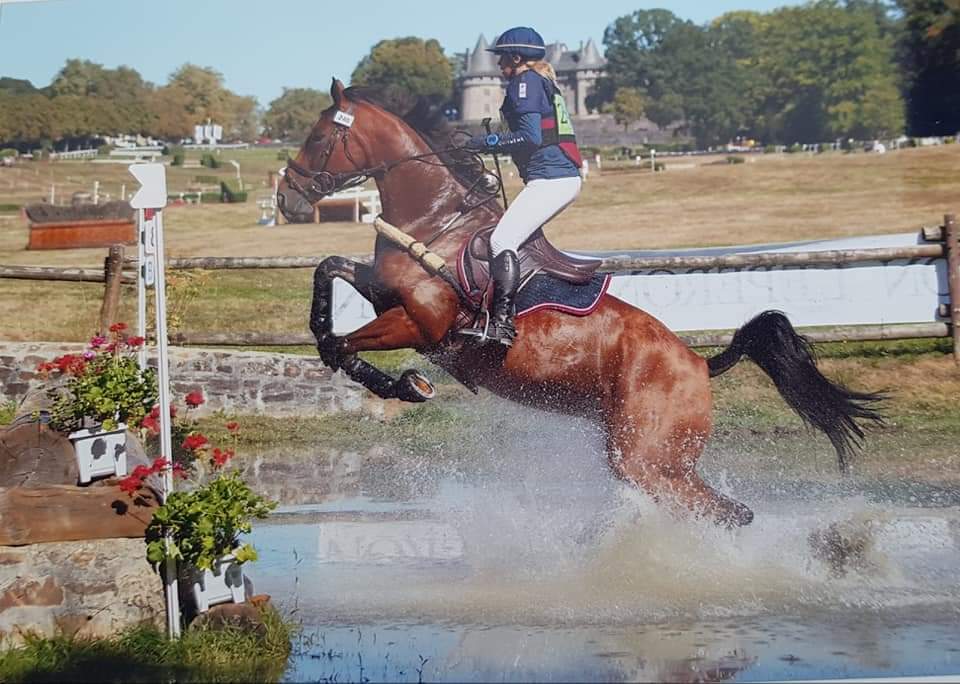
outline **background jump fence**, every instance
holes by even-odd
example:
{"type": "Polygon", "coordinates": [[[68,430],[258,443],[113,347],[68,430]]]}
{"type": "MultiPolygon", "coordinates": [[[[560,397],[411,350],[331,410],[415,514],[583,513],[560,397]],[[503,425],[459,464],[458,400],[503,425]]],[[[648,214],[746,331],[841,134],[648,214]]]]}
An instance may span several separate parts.
{"type": "MultiPolygon", "coordinates": [[[[897,260],[944,259],[948,270],[949,304],[940,307],[940,316],[949,320],[941,322],[887,325],[864,325],[801,329],[804,335],[817,342],[861,341],[952,337],[954,357],[960,366],[960,269],[960,234],[954,214],[947,214],[942,226],[923,228],[923,237],[929,243],[909,247],[745,254],[730,254],[714,256],[610,257],[603,260],[601,270],[619,273],[665,269],[676,271],[749,268],[801,267],[821,266],[834,267],[867,262],[887,262],[897,260]]],[[[115,245],[109,250],[103,269],[20,266],[0,266],[0,279],[17,279],[72,282],[101,282],[105,284],[100,320],[103,330],[115,321],[119,307],[121,285],[135,283],[136,259],[125,258],[123,245],[115,245]]],[[[274,333],[252,332],[204,332],[182,331],[169,335],[170,344],[200,346],[268,346],[313,345],[315,340],[309,332],[274,333]]],[[[196,257],[167,259],[167,268],[173,270],[289,269],[317,267],[325,257],[196,257]]],[[[724,331],[704,331],[679,335],[690,345],[696,347],[728,345],[733,333],[724,331]]]]}

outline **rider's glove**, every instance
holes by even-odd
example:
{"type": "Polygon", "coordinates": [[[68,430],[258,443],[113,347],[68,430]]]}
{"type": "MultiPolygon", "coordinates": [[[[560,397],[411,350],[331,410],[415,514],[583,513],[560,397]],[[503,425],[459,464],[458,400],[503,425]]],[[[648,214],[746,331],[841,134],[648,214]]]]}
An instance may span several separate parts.
{"type": "Polygon", "coordinates": [[[522,133],[514,132],[508,132],[503,134],[493,133],[471,137],[465,144],[465,148],[478,151],[493,151],[505,149],[527,142],[526,138],[522,133]]]}

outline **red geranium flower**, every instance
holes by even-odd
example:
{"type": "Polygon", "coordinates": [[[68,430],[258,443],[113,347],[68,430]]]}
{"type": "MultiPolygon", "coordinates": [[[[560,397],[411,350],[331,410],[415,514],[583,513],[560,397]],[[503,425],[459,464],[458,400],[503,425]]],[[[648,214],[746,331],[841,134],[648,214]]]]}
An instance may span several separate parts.
{"type": "Polygon", "coordinates": [[[132,347],[139,347],[145,343],[145,338],[141,336],[134,336],[132,337],[128,337],[126,341],[127,344],[132,347]]]}
{"type": "Polygon", "coordinates": [[[173,476],[183,479],[187,477],[184,467],[181,463],[173,463],[172,470],[173,476]]]}
{"type": "Polygon", "coordinates": [[[198,390],[194,390],[185,396],[184,400],[188,407],[195,408],[203,404],[205,400],[204,399],[202,392],[198,390]]]}
{"type": "Polygon", "coordinates": [[[152,471],[150,467],[141,464],[136,467],[131,474],[130,477],[134,477],[140,479],[144,478],[152,474],[152,471]]]}
{"type": "Polygon", "coordinates": [[[232,449],[226,449],[222,450],[218,448],[214,448],[211,458],[212,464],[216,467],[222,467],[236,454],[232,449]]]}
{"type": "Polygon", "coordinates": [[[227,422],[225,426],[231,433],[236,433],[239,429],[239,423],[235,421],[227,422]]]}
{"type": "Polygon", "coordinates": [[[204,448],[210,444],[208,440],[203,434],[195,433],[187,436],[182,444],[182,448],[189,451],[195,451],[204,448]]]}
{"type": "Polygon", "coordinates": [[[127,329],[127,324],[122,322],[118,322],[113,324],[109,327],[109,331],[114,333],[118,332],[122,332],[122,331],[127,329]]]}
{"type": "Polygon", "coordinates": [[[141,420],[140,426],[151,434],[155,435],[159,434],[160,430],[158,419],[151,414],[145,417],[141,420]]]}
{"type": "Polygon", "coordinates": [[[142,487],[142,479],[132,474],[124,478],[119,481],[119,488],[125,493],[131,496],[142,487]]]}
{"type": "Polygon", "coordinates": [[[161,456],[155,459],[152,465],[152,471],[158,473],[164,470],[169,464],[169,460],[161,456]]]}

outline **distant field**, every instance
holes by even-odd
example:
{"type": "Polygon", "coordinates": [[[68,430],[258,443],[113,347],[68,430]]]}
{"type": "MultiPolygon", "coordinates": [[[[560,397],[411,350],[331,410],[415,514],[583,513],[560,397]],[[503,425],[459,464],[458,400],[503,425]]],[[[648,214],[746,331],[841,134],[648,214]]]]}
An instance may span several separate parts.
{"type": "MultiPolygon", "coordinates": [[[[592,170],[579,201],[548,226],[547,234],[558,246],[569,249],[598,250],[678,247],[780,241],[912,231],[941,221],[944,213],[960,211],[960,145],[907,150],[885,154],[749,155],[745,164],[727,165],[723,156],[667,158],[667,172],[656,174],[624,164],[607,163],[605,171],[592,170]]],[[[259,214],[253,199],[268,196],[267,172],[281,167],[276,149],[223,152],[223,159],[236,159],[252,198],[247,204],[170,207],[165,214],[169,255],[296,255],[361,254],[371,251],[373,232],[367,224],[336,223],[265,228],[255,224],[259,214]]],[[[180,302],[176,325],[190,330],[304,330],[311,275],[305,270],[206,273],[198,296],[190,296],[189,282],[174,286],[173,300],[180,302]]],[[[0,280],[0,340],[83,339],[95,328],[102,285],[0,280]]],[[[102,191],[117,197],[123,182],[130,193],[134,184],[123,165],[103,165],[86,162],[28,163],[12,169],[0,168],[0,204],[39,200],[56,183],[59,194],[91,189],[94,180],[100,180],[102,191]]],[[[0,214],[0,264],[69,265],[100,266],[105,250],[24,251],[28,227],[18,216],[0,214]]],[[[172,193],[196,186],[195,176],[235,177],[234,168],[228,165],[217,170],[170,167],[168,184],[172,193]]],[[[521,185],[510,177],[507,189],[515,195],[521,185]]]]}

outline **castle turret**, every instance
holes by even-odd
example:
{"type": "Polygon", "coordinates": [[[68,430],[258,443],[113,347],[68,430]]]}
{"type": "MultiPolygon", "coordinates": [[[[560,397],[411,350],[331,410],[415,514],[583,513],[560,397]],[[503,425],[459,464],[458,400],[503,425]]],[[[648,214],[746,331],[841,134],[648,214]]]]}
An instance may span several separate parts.
{"type": "Polygon", "coordinates": [[[503,95],[502,79],[495,54],[487,51],[489,45],[482,33],[472,52],[468,52],[462,84],[461,118],[467,121],[477,121],[487,117],[497,118],[503,95]]]}

